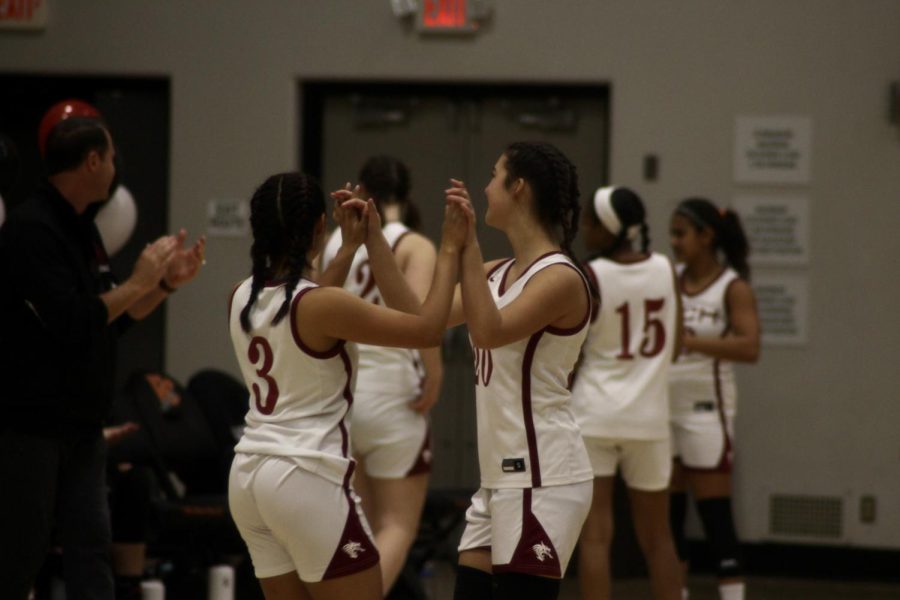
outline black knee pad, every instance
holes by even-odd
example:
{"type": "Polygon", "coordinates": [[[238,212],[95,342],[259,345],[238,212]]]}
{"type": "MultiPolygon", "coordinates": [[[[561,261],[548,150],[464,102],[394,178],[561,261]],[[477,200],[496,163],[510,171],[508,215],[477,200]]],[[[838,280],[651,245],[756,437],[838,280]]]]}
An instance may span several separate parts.
{"type": "Polygon", "coordinates": [[[518,573],[504,573],[494,575],[495,584],[494,600],[521,600],[525,598],[532,600],[557,600],[560,589],[560,580],[556,579],[518,573]]]}
{"type": "Polygon", "coordinates": [[[477,569],[465,566],[458,566],[454,592],[453,600],[493,600],[493,576],[490,574],[477,569]]]}
{"type": "Polygon", "coordinates": [[[683,492],[675,492],[670,495],[670,528],[677,555],[680,561],[684,562],[688,561],[689,556],[687,539],[686,539],[684,526],[687,512],[687,494],[683,492]]]}
{"type": "Polygon", "coordinates": [[[740,577],[742,573],[740,551],[740,547],[734,525],[731,506],[731,499],[727,497],[704,499],[697,502],[697,509],[703,525],[704,531],[711,548],[716,565],[719,578],[727,578],[740,577]]]}

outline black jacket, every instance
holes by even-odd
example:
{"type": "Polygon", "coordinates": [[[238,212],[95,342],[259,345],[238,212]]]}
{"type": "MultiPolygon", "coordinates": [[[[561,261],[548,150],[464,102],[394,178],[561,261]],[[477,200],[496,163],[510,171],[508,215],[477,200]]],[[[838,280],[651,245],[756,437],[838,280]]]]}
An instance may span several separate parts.
{"type": "Polygon", "coordinates": [[[53,186],[48,183],[41,186],[31,198],[13,211],[0,231],[0,387],[1,427],[65,438],[96,434],[108,414],[113,396],[117,332],[131,320],[127,316],[107,325],[108,312],[99,295],[115,285],[103,245],[93,220],[98,204],[79,216],[53,186]]]}

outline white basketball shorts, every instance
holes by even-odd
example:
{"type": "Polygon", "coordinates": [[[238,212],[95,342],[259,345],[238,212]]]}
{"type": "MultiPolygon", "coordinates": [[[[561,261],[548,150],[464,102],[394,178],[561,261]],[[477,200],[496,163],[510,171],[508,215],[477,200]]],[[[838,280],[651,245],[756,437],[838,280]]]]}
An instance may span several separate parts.
{"type": "Polygon", "coordinates": [[[710,401],[707,406],[697,402],[698,406],[693,412],[673,412],[671,419],[672,445],[672,455],[688,469],[724,472],[731,472],[733,463],[734,411],[720,409],[710,401]]]}
{"type": "Polygon", "coordinates": [[[379,556],[358,498],[349,485],[352,468],[348,473],[342,486],[302,468],[286,457],[244,454],[235,455],[229,478],[229,508],[240,533],[248,547],[257,578],[266,578],[296,571],[303,582],[314,582],[353,574],[378,564],[379,556]]]}
{"type": "Polygon", "coordinates": [[[621,440],[585,436],[584,440],[591,462],[595,477],[613,477],[621,467],[622,476],[629,488],[642,491],[660,491],[668,488],[671,472],[671,447],[669,439],[657,440],[621,440]]]}
{"type": "Polygon", "coordinates": [[[357,389],[354,395],[354,403],[351,418],[351,438],[354,456],[363,460],[366,475],[374,478],[399,479],[419,474],[430,473],[432,456],[430,444],[430,432],[427,418],[411,409],[410,404],[416,397],[399,397],[381,393],[370,393],[357,389]]]}
{"type": "Polygon", "coordinates": [[[586,481],[573,484],[536,488],[514,489],[495,489],[481,488],[473,495],[471,504],[466,514],[467,523],[459,547],[459,551],[490,548],[494,573],[511,572],[559,578],[563,576],[590,508],[593,490],[592,481],[586,481]]]}

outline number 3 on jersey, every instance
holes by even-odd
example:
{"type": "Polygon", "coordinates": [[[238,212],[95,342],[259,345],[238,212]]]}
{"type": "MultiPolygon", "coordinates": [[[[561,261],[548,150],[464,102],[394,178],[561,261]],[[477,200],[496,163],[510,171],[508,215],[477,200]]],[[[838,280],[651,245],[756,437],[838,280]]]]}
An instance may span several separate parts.
{"type": "MultiPolygon", "coordinates": [[[[649,358],[657,355],[663,350],[666,340],[666,332],[663,322],[653,313],[657,313],[663,309],[665,302],[664,298],[658,299],[644,299],[644,314],[643,338],[639,350],[641,356],[649,358]]],[[[630,304],[625,302],[615,309],[621,315],[621,334],[622,350],[615,358],[623,360],[633,360],[635,355],[631,353],[630,344],[631,329],[630,324],[630,304]]]]}
{"type": "Polygon", "coordinates": [[[252,383],[252,389],[255,399],[255,405],[260,414],[269,415],[274,411],[279,394],[277,382],[269,374],[273,364],[273,354],[271,346],[265,338],[257,336],[252,338],[248,350],[248,358],[250,363],[257,368],[256,375],[266,382],[267,389],[265,400],[262,399],[259,383],[252,383]],[[261,359],[263,365],[257,366],[261,359]]]}

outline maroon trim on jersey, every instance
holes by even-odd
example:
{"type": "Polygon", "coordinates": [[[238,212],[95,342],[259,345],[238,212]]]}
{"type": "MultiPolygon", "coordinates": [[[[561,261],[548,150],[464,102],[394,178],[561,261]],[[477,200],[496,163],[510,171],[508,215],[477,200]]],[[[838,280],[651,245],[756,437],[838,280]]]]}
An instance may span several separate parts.
{"type": "MultiPolygon", "coordinates": [[[[551,334],[559,336],[567,336],[574,335],[581,331],[587,323],[591,320],[592,314],[592,295],[590,290],[590,286],[583,274],[575,265],[567,262],[563,263],[553,263],[567,266],[576,271],[584,284],[588,303],[588,309],[582,321],[576,326],[572,328],[559,328],[548,325],[545,329],[551,334]]],[[[553,265],[547,265],[548,267],[553,265]]]]}
{"type": "Polygon", "coordinates": [[[345,340],[340,340],[330,349],[324,352],[315,350],[306,345],[302,340],[297,325],[296,313],[298,304],[301,298],[308,292],[320,286],[306,288],[297,293],[292,302],[290,313],[290,325],[293,338],[296,344],[303,352],[312,357],[318,359],[326,359],[333,358],[339,354],[343,349],[345,344],[345,340]]]}
{"type": "Polygon", "coordinates": [[[243,282],[239,282],[239,283],[235,285],[231,292],[229,296],[228,303],[228,318],[230,323],[230,321],[233,309],[233,303],[234,297],[237,291],[243,282]]]}
{"type": "Polygon", "coordinates": [[[426,424],[426,434],[422,445],[418,453],[416,462],[406,474],[405,477],[409,477],[422,474],[428,474],[432,472],[431,430],[430,425],[426,424]]]}
{"type": "Polygon", "coordinates": [[[264,281],[264,287],[268,288],[273,287],[278,287],[283,285],[288,282],[288,278],[275,278],[264,281]]]}
{"type": "Polygon", "coordinates": [[[731,473],[732,467],[732,442],[728,432],[727,421],[724,409],[724,403],[721,386],[720,367],[720,360],[716,359],[714,362],[714,376],[717,406],[724,439],[722,455],[719,462],[716,467],[716,471],[727,472],[731,473]]]}
{"type": "Polygon", "coordinates": [[[713,375],[714,385],[716,397],[716,405],[722,430],[723,438],[724,442],[722,452],[717,464],[711,467],[696,467],[684,465],[684,468],[689,471],[700,472],[731,473],[733,469],[733,445],[728,432],[727,422],[727,418],[724,411],[724,403],[721,388],[720,365],[720,360],[714,360],[713,375]]]}
{"type": "Polygon", "coordinates": [[[533,487],[541,487],[541,477],[537,442],[532,410],[531,387],[531,371],[537,346],[544,332],[543,330],[531,335],[524,354],[522,370],[522,405],[524,422],[528,447],[533,487]]]}
{"type": "Polygon", "coordinates": [[[391,249],[392,253],[396,253],[396,251],[400,243],[405,237],[411,233],[413,232],[409,231],[405,231],[395,240],[391,247],[391,249]]]}
{"type": "Polygon", "coordinates": [[[355,465],[351,462],[345,475],[343,487],[348,504],[348,512],[345,526],[331,560],[321,580],[325,580],[348,575],[362,571],[379,563],[379,554],[373,542],[363,527],[356,509],[356,504],[351,494],[350,481],[355,465]]]}
{"type": "Polygon", "coordinates": [[[532,489],[522,489],[523,495],[522,518],[522,532],[517,546],[509,563],[502,565],[492,565],[493,573],[508,573],[512,572],[558,578],[562,578],[562,572],[558,554],[550,538],[532,511],[532,489]]]}
{"type": "Polygon", "coordinates": [[[486,274],[486,279],[490,279],[493,274],[499,269],[514,259],[512,258],[505,258],[507,259],[502,259],[489,270],[486,274]]]}
{"type": "Polygon", "coordinates": [[[596,292],[596,297],[592,299],[592,308],[591,321],[593,324],[599,316],[602,306],[602,292],[600,283],[593,268],[591,267],[589,263],[584,263],[584,271],[587,273],[590,280],[593,285],[596,292]]]}
{"type": "Polygon", "coordinates": [[[708,283],[700,289],[694,292],[687,292],[684,286],[684,282],[686,274],[686,268],[679,277],[678,283],[679,290],[684,296],[691,297],[695,297],[700,295],[706,291],[722,278],[728,270],[726,267],[722,267],[722,269],[718,275],[708,283]]]}
{"type": "MultiPolygon", "coordinates": [[[[517,281],[527,274],[532,267],[538,262],[549,256],[556,254],[564,254],[560,251],[551,251],[540,256],[533,260],[519,275],[516,280],[517,281]]],[[[505,293],[507,277],[510,269],[507,269],[502,278],[499,289],[499,295],[501,296],[505,293]]],[[[512,259],[513,263],[516,259],[512,259]]]]}
{"type": "Polygon", "coordinates": [[[339,428],[342,435],[342,455],[347,458],[349,447],[349,434],[345,422],[353,403],[353,396],[351,387],[353,378],[353,373],[352,362],[343,345],[339,352],[347,377],[343,393],[343,397],[347,403],[347,408],[339,423],[339,428]]]}

